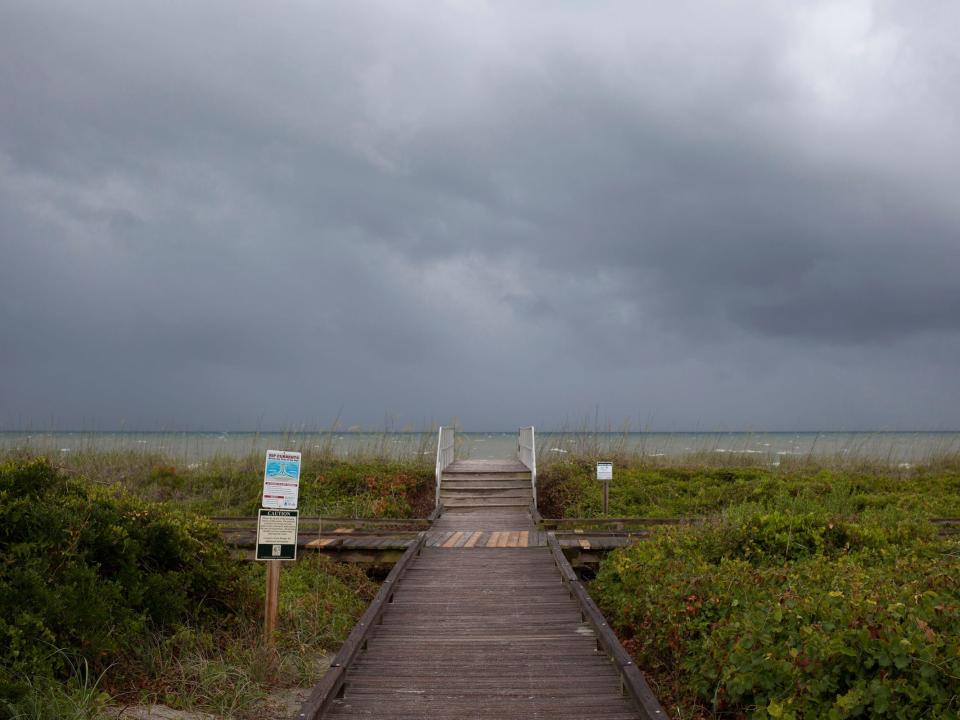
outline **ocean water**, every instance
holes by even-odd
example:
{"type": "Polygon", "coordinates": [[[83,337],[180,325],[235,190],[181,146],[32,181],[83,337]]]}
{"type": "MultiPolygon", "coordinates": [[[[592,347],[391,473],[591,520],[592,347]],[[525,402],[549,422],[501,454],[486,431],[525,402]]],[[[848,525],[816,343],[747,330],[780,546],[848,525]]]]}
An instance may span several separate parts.
{"type": "MultiPolygon", "coordinates": [[[[542,432],[537,435],[538,457],[549,457],[581,452],[598,454],[624,452],[667,458],[702,453],[731,454],[775,464],[787,456],[811,456],[816,458],[885,461],[892,464],[915,463],[960,452],[960,432],[696,432],[684,433],[542,432]]],[[[271,449],[328,452],[344,457],[371,454],[399,458],[421,456],[432,458],[436,450],[436,435],[431,432],[286,432],[282,433],[136,432],[0,432],[0,452],[29,451],[51,455],[101,451],[134,451],[159,454],[181,462],[196,463],[219,456],[238,457],[271,449]]],[[[517,434],[513,432],[460,432],[457,436],[457,458],[507,458],[516,454],[517,434]]]]}

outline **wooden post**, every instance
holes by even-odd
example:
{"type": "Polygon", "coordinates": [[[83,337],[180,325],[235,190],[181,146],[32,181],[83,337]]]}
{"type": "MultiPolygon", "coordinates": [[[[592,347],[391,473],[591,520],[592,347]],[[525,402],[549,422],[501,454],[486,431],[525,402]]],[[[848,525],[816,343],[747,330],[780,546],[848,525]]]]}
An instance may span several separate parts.
{"type": "Polygon", "coordinates": [[[602,512],[607,515],[609,504],[609,483],[613,475],[613,464],[610,462],[597,462],[597,479],[603,483],[602,496],[602,512]]]}
{"type": "Polygon", "coordinates": [[[274,649],[277,623],[279,600],[279,588],[281,561],[277,560],[266,561],[266,589],[264,631],[265,646],[270,650],[274,649]]]}

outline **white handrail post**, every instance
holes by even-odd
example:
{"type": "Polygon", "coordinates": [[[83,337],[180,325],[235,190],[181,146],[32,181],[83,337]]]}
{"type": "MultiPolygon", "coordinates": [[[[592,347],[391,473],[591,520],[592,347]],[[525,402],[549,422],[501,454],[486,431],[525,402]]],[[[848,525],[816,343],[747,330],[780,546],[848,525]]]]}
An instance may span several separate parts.
{"type": "Polygon", "coordinates": [[[521,463],[530,470],[532,487],[533,507],[537,508],[537,483],[535,428],[532,426],[520,428],[518,431],[518,457],[521,463]]]}
{"type": "Polygon", "coordinates": [[[534,508],[537,508],[537,481],[536,452],[535,428],[531,425],[531,467],[532,489],[534,508]]]}
{"type": "Polygon", "coordinates": [[[435,479],[436,483],[435,492],[435,503],[436,507],[440,507],[440,496],[443,471],[454,461],[455,447],[455,431],[454,427],[446,427],[440,426],[438,434],[438,440],[435,471],[435,479]]]}
{"type": "Polygon", "coordinates": [[[441,464],[441,460],[443,433],[443,427],[440,426],[438,434],[438,440],[435,469],[435,507],[439,507],[440,497],[440,488],[442,473],[441,464]]]}

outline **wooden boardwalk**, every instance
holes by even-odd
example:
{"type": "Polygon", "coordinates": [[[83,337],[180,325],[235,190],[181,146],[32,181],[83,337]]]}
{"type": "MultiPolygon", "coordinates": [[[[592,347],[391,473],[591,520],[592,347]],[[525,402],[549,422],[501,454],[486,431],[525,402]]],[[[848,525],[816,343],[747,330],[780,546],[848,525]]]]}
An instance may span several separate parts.
{"type": "Polygon", "coordinates": [[[346,696],[333,702],[329,718],[430,718],[438,720],[468,718],[638,718],[637,713],[620,693],[619,680],[606,657],[597,653],[595,637],[562,584],[549,551],[544,548],[512,549],[457,549],[448,551],[426,548],[406,572],[391,605],[372,634],[366,650],[348,671],[346,696]]]}
{"type": "Polygon", "coordinates": [[[494,505],[446,512],[409,548],[335,660],[329,675],[319,684],[301,711],[300,718],[379,718],[449,720],[527,718],[548,720],[607,718],[611,720],[666,718],[664,713],[576,579],[554,538],[536,530],[528,511],[494,505]]]}

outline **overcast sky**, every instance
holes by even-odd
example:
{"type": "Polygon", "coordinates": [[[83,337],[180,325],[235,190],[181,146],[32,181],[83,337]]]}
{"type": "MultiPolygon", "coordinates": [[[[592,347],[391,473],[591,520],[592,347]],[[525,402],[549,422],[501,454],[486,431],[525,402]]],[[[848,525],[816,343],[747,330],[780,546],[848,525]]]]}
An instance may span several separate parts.
{"type": "Polygon", "coordinates": [[[236,429],[343,424],[420,426],[457,417],[467,430],[575,426],[585,418],[655,429],[957,429],[960,425],[960,9],[954,0],[887,2],[636,2],[360,2],[169,2],[6,0],[0,4],[0,427],[236,429]]]}

